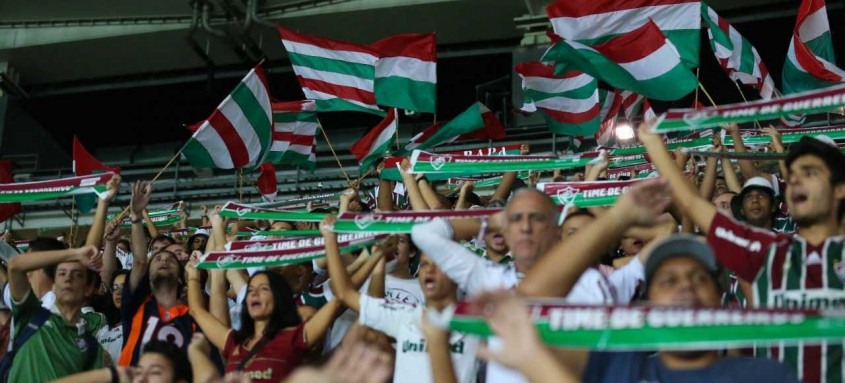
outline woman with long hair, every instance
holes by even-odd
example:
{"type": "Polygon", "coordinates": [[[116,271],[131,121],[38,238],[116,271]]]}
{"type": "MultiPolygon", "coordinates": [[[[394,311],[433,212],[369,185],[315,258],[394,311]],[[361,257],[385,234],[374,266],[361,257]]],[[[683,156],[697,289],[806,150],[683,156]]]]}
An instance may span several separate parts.
{"type": "Polygon", "coordinates": [[[327,331],[341,305],[336,301],[327,302],[309,321],[303,323],[297,311],[293,293],[290,287],[281,275],[268,271],[261,271],[250,277],[241,314],[241,329],[233,330],[210,313],[205,307],[196,261],[192,261],[186,268],[186,278],[188,282],[188,297],[190,312],[211,343],[222,351],[222,356],[226,361],[225,372],[241,371],[255,382],[277,382],[282,380],[300,364],[308,349],[316,345],[327,331]]]}

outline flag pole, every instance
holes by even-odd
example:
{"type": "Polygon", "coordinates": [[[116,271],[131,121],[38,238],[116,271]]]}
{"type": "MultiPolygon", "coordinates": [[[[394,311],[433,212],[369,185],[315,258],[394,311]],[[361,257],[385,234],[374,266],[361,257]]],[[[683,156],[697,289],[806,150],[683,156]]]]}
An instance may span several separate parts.
{"type": "Polygon", "coordinates": [[[325,130],[322,125],[318,117],[316,119],[319,127],[334,157],[335,158],[340,169],[346,179],[348,183],[351,183],[349,176],[345,170],[330,141],[325,130]]]}
{"type": "MultiPolygon", "coordinates": [[[[697,108],[699,96],[699,91],[698,86],[695,91],[693,109],[697,108]]],[[[699,80],[700,71],[700,67],[696,67],[696,81],[700,86],[701,84],[699,80]]]]}
{"type": "MultiPolygon", "coordinates": [[[[180,157],[184,149],[187,144],[187,141],[185,146],[184,144],[180,149],[164,166],[153,178],[150,182],[150,184],[154,183],[163,173],[176,159],[180,157]]],[[[125,217],[128,212],[130,207],[128,206],[116,216],[113,222],[120,222],[125,217]]]]}
{"type": "Polygon", "coordinates": [[[715,109],[718,109],[718,106],[713,99],[709,94],[705,87],[699,81],[698,87],[700,88],[711,103],[715,109]]]}
{"type": "MultiPolygon", "coordinates": [[[[745,103],[749,103],[737,81],[732,81],[736,87],[742,98],[745,103]]],[[[762,130],[762,127],[759,121],[755,120],[754,122],[758,129],[762,130]]]]}

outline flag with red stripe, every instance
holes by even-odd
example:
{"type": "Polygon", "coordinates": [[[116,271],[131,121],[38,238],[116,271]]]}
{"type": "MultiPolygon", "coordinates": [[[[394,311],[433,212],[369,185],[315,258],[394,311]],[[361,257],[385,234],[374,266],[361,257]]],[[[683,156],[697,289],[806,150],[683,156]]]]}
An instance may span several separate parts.
{"type": "Polygon", "coordinates": [[[272,102],[273,120],[273,128],[271,145],[265,162],[276,164],[284,164],[301,167],[312,172],[316,169],[316,135],[319,128],[316,112],[316,102],[311,100],[304,101],[284,102],[272,102]]]}
{"type": "Polygon", "coordinates": [[[783,90],[786,95],[829,87],[845,83],[845,72],[836,66],[833,46],[825,4],[824,0],[804,0],[799,8],[797,20],[782,73],[783,90]]]}
{"type": "Polygon", "coordinates": [[[436,113],[436,85],[437,81],[436,70],[436,39],[434,33],[428,34],[405,34],[388,37],[373,44],[372,48],[378,52],[379,57],[375,65],[375,97],[378,104],[414,111],[430,113],[436,113]]]}
{"type": "Polygon", "coordinates": [[[272,136],[271,131],[272,111],[265,73],[260,66],[256,66],[241,81],[230,94],[219,105],[207,120],[202,123],[183,148],[183,153],[195,168],[241,169],[258,167],[262,162],[270,146],[272,136]]]}
{"type": "Polygon", "coordinates": [[[421,133],[414,136],[411,140],[403,149],[398,151],[396,155],[407,155],[415,149],[427,149],[443,144],[461,140],[476,139],[501,139],[505,137],[505,131],[493,112],[482,103],[477,102],[452,120],[445,124],[436,123],[421,133]]]}
{"type": "Polygon", "coordinates": [[[375,127],[359,140],[352,145],[350,151],[360,164],[360,170],[363,175],[378,159],[389,153],[391,144],[395,139],[398,123],[396,108],[391,108],[384,119],[375,127]]]}
{"type": "Polygon", "coordinates": [[[317,111],[360,111],[383,115],[383,111],[378,108],[374,91],[375,67],[379,54],[368,46],[307,35],[278,27],[281,38],[298,80],[307,99],[315,100],[317,111]]]}
{"type": "Polygon", "coordinates": [[[579,136],[595,134],[599,126],[599,104],[598,83],[596,79],[579,71],[570,71],[560,75],[554,75],[554,65],[538,62],[519,63],[514,70],[522,79],[522,88],[524,99],[521,111],[529,113],[539,111],[544,117],[550,130],[555,133],[579,136]]]}

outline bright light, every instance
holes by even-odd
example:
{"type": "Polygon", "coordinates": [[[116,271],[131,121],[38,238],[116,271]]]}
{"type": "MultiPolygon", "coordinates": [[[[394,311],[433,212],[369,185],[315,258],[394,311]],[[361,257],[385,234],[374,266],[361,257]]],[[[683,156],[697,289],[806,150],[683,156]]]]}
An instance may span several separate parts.
{"type": "Polygon", "coordinates": [[[621,123],[615,128],[615,132],[617,139],[622,140],[629,140],[634,138],[635,136],[633,129],[631,125],[626,123],[621,123]]]}

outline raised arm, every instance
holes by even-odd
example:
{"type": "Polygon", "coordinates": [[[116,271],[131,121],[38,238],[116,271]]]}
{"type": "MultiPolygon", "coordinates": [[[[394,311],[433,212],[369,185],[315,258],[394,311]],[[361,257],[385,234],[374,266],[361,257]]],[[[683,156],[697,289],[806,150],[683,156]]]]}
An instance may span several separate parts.
{"type": "MultiPolygon", "coordinates": [[[[712,199],[715,188],[717,175],[718,161],[718,157],[708,157],[706,161],[706,166],[704,178],[699,189],[701,197],[707,199],[712,199]]],[[[721,145],[714,145],[710,151],[713,152],[717,152],[721,151],[721,145]]]]}
{"type": "MultiPolygon", "coordinates": [[[[721,158],[722,169],[728,190],[732,192],[737,193],[741,192],[742,184],[739,179],[733,166],[731,159],[727,158],[721,158]]],[[[724,144],[722,147],[722,151],[725,151],[724,144]]]]}
{"type": "Polygon", "coordinates": [[[360,293],[353,285],[342,261],[340,257],[336,233],[331,231],[336,220],[335,216],[328,214],[320,224],[320,229],[325,241],[325,247],[331,286],[336,299],[340,301],[345,305],[355,311],[360,311],[359,301],[360,299],[360,293]]]}
{"type": "Polygon", "coordinates": [[[465,210],[464,206],[466,203],[468,193],[472,192],[474,188],[474,181],[466,181],[461,184],[459,191],[459,197],[455,206],[453,210],[465,210]]]}
{"type": "Polygon", "coordinates": [[[92,225],[87,235],[85,245],[88,246],[92,246],[99,249],[102,241],[106,224],[106,218],[109,206],[118,193],[121,179],[119,175],[115,174],[107,185],[107,191],[105,195],[99,199],[98,205],[95,214],[92,225]]]}
{"type": "Polygon", "coordinates": [[[580,230],[571,238],[555,245],[539,262],[536,266],[531,268],[519,286],[518,291],[525,296],[536,297],[565,297],[586,269],[597,263],[609,249],[610,244],[618,242],[627,229],[635,225],[652,225],[669,205],[670,200],[665,179],[650,179],[638,184],[618,199],[615,205],[586,227],[580,230]]]}
{"type": "Polygon", "coordinates": [[[411,238],[416,246],[430,257],[434,263],[466,292],[472,294],[482,289],[488,278],[488,271],[492,265],[456,241],[478,233],[479,220],[460,220],[448,221],[439,218],[428,222],[415,225],[412,230],[411,238]]]}
{"type": "MultiPolygon", "coordinates": [[[[723,127],[730,133],[733,140],[734,151],[738,153],[746,153],[747,149],[744,144],[738,124],[730,124],[723,127]]],[[[738,160],[742,174],[746,180],[758,175],[759,171],[754,166],[753,161],[742,159],[738,160]]]]}
{"type": "Polygon", "coordinates": [[[396,209],[393,203],[393,193],[394,185],[393,181],[382,179],[381,176],[384,166],[383,161],[377,168],[377,172],[379,176],[379,186],[377,194],[377,208],[382,211],[392,211],[396,209]]]}
{"type": "Polygon", "coordinates": [[[708,231],[716,212],[716,207],[709,201],[701,197],[694,185],[690,183],[681,171],[673,162],[662,139],[650,131],[651,125],[643,122],[639,129],[639,138],[647,150],[652,162],[661,176],[667,180],[672,192],[674,202],[682,214],[692,219],[693,223],[704,231],[708,231]]]}
{"type": "Polygon", "coordinates": [[[11,258],[8,264],[8,284],[12,300],[16,302],[22,301],[31,288],[27,276],[28,272],[37,270],[49,266],[65,262],[77,262],[90,269],[98,272],[102,266],[102,257],[98,250],[92,246],[86,246],[80,248],[28,253],[11,258]]]}
{"type": "Polygon", "coordinates": [[[145,181],[138,181],[133,185],[130,205],[131,239],[131,244],[133,255],[133,266],[129,276],[130,291],[134,292],[147,272],[148,252],[146,244],[146,237],[143,229],[141,216],[146,207],[150,202],[152,190],[152,185],[145,181]]]}
{"type": "Polygon", "coordinates": [[[150,217],[148,212],[146,208],[142,212],[143,217],[145,225],[150,234],[151,238],[155,238],[159,235],[159,231],[150,217]]]}
{"type": "Polygon", "coordinates": [[[194,319],[212,344],[217,348],[221,350],[225,347],[225,342],[230,330],[227,326],[214,316],[206,309],[200,281],[199,271],[196,266],[198,262],[194,259],[189,262],[185,268],[185,276],[188,287],[188,305],[190,310],[190,314],[194,319]]]}
{"type": "Polygon", "coordinates": [[[440,329],[429,321],[424,312],[421,319],[421,328],[425,338],[427,351],[429,355],[431,372],[433,378],[433,382],[440,383],[457,383],[457,379],[451,357],[451,350],[449,342],[450,338],[450,332],[444,329],[440,329]]]}
{"type": "Polygon", "coordinates": [[[403,180],[403,183],[407,192],[410,203],[413,210],[422,211],[431,209],[430,207],[423,197],[419,186],[415,178],[415,175],[408,173],[410,168],[410,161],[404,157],[399,167],[399,171],[403,180]]]}
{"type": "Polygon", "coordinates": [[[113,221],[106,224],[103,253],[103,266],[100,273],[103,283],[107,286],[111,286],[113,277],[116,271],[122,269],[122,266],[116,256],[117,241],[119,240],[121,234],[118,221],[113,221]]]}
{"type": "Polygon", "coordinates": [[[420,177],[416,182],[419,187],[420,192],[430,209],[435,210],[442,210],[450,208],[442,204],[439,195],[429,181],[424,177],[420,177]]]}
{"type": "MultiPolygon", "coordinates": [[[[781,133],[776,129],[770,125],[767,127],[762,129],[766,134],[770,136],[772,141],[770,142],[769,147],[773,152],[780,153],[784,153],[785,149],[783,145],[781,137],[781,133]]],[[[778,163],[782,179],[788,179],[788,169],[784,160],[779,160],[778,163]]]]}

